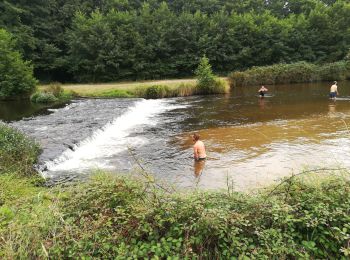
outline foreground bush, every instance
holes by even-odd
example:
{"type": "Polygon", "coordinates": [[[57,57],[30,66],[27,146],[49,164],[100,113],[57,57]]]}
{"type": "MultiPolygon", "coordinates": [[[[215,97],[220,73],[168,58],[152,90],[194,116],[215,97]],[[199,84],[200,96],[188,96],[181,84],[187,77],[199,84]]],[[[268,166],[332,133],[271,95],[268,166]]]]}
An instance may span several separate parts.
{"type": "Polygon", "coordinates": [[[33,69],[31,65],[23,60],[19,52],[14,49],[15,45],[14,41],[9,33],[2,29],[0,29],[0,95],[0,99],[28,98],[35,90],[37,82],[33,76],[33,69]]]}
{"type": "Polygon", "coordinates": [[[339,62],[317,65],[305,62],[301,62],[290,64],[278,64],[270,66],[258,67],[254,67],[248,70],[241,72],[233,72],[229,75],[230,87],[241,87],[255,85],[275,84],[298,83],[304,83],[320,81],[343,80],[350,78],[350,62],[346,61],[339,61],[339,62]]]}
{"type": "Polygon", "coordinates": [[[55,188],[51,192],[40,190],[41,196],[30,202],[30,206],[21,204],[20,216],[11,213],[20,209],[5,206],[8,220],[1,230],[0,255],[16,258],[42,258],[46,256],[54,259],[83,258],[125,259],[154,258],[184,258],[227,259],[231,258],[268,259],[338,259],[349,255],[350,223],[350,192],[349,179],[341,177],[316,178],[311,180],[297,179],[289,179],[274,190],[264,191],[257,195],[247,195],[231,192],[195,192],[183,194],[168,194],[139,181],[103,174],[94,177],[90,182],[62,190],[55,188]]]}
{"type": "Polygon", "coordinates": [[[40,153],[40,149],[37,143],[30,139],[24,136],[23,134],[16,130],[7,126],[7,125],[0,123],[0,174],[7,173],[14,173],[22,175],[36,175],[32,165],[37,162],[37,157],[40,153]]]}

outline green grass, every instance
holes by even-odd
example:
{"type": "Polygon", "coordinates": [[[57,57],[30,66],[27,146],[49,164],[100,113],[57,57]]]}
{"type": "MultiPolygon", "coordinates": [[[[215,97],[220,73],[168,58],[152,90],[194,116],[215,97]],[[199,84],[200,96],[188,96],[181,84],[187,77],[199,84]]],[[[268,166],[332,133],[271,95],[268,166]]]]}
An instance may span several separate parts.
{"type": "Polygon", "coordinates": [[[104,98],[131,98],[136,97],[134,93],[132,91],[115,89],[110,89],[112,90],[98,91],[92,91],[88,93],[84,94],[84,96],[80,95],[78,96],[85,97],[104,98]]]}
{"type": "MultiPolygon", "coordinates": [[[[64,90],[65,91],[73,93],[77,96],[81,97],[108,98],[122,98],[143,97],[147,98],[147,92],[151,88],[155,88],[158,86],[168,89],[160,95],[155,94],[155,98],[186,96],[202,94],[197,91],[196,86],[197,84],[195,79],[178,79],[176,80],[146,81],[138,82],[106,83],[108,84],[65,84],[61,85],[64,90]]],[[[223,85],[215,94],[227,93],[229,90],[228,84],[225,78],[222,78],[223,85]]],[[[50,85],[42,85],[38,87],[40,91],[45,91],[50,85]]]]}
{"type": "Polygon", "coordinates": [[[26,137],[20,132],[0,122],[0,175],[10,172],[11,173],[16,172],[21,175],[31,176],[36,174],[36,173],[32,165],[36,163],[40,150],[39,145],[32,140],[26,137]]]}

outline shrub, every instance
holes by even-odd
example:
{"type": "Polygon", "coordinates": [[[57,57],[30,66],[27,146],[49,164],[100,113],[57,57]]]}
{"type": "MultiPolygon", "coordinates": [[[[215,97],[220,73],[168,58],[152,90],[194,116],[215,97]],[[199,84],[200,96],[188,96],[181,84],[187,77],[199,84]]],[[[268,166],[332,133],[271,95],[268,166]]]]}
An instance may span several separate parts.
{"type": "Polygon", "coordinates": [[[61,85],[60,83],[51,83],[43,92],[47,93],[51,93],[53,95],[57,98],[59,98],[63,95],[64,91],[64,90],[61,85]]]}
{"type": "Polygon", "coordinates": [[[183,97],[195,95],[199,93],[198,88],[196,85],[181,83],[180,85],[172,90],[172,96],[177,97],[183,97]]]}
{"type": "Polygon", "coordinates": [[[152,85],[154,86],[147,87],[145,93],[145,98],[150,99],[154,99],[167,97],[170,94],[170,90],[168,86],[160,85],[152,85]]]}
{"type": "Polygon", "coordinates": [[[140,87],[136,87],[133,91],[134,96],[139,97],[143,97],[143,99],[146,95],[146,91],[147,87],[145,86],[138,86],[140,87]]]}
{"type": "Polygon", "coordinates": [[[61,101],[61,102],[70,100],[74,97],[78,96],[78,94],[71,90],[65,91],[61,85],[60,83],[51,83],[51,84],[42,90],[35,93],[31,96],[31,101],[35,103],[42,103],[46,104],[61,101]]]}
{"type": "Polygon", "coordinates": [[[212,90],[212,94],[224,94],[229,92],[228,89],[226,81],[221,79],[216,79],[213,86],[212,90]]]}
{"type": "Polygon", "coordinates": [[[0,123],[0,173],[15,172],[19,174],[26,175],[31,175],[35,173],[33,169],[33,164],[36,163],[40,150],[39,145],[32,140],[26,137],[18,131],[4,124],[0,123]]]}
{"type": "Polygon", "coordinates": [[[41,103],[46,104],[56,102],[58,101],[58,98],[53,95],[52,93],[41,92],[37,92],[31,96],[31,101],[34,103],[41,103]]]}
{"type": "Polygon", "coordinates": [[[350,69],[349,64],[345,61],[338,61],[340,62],[328,63],[323,65],[318,68],[318,72],[320,76],[320,80],[326,81],[337,80],[343,80],[347,79],[350,75],[350,69]]]}
{"type": "Polygon", "coordinates": [[[72,90],[64,90],[62,94],[60,96],[59,100],[61,101],[65,101],[70,100],[75,97],[79,97],[79,94],[72,90]]]}
{"type": "Polygon", "coordinates": [[[228,77],[230,86],[233,87],[244,87],[249,85],[249,83],[247,83],[247,73],[239,71],[235,71],[235,72],[230,73],[228,77]]]}
{"type": "Polygon", "coordinates": [[[10,34],[4,30],[0,29],[0,76],[0,99],[27,98],[35,91],[37,82],[33,75],[33,67],[27,62],[23,61],[21,56],[19,52],[14,50],[15,43],[10,34]]]}
{"type": "Polygon", "coordinates": [[[305,62],[299,62],[291,64],[277,64],[269,66],[257,67],[253,67],[245,71],[239,72],[233,72],[229,75],[230,87],[241,87],[253,85],[278,84],[293,83],[302,83],[319,81],[326,80],[324,81],[335,80],[342,80],[350,77],[350,64],[344,60],[339,62],[331,63],[321,65],[317,65],[305,62]]]}
{"type": "Polygon", "coordinates": [[[349,180],[338,177],[306,181],[302,179],[287,179],[280,186],[256,195],[245,195],[238,193],[220,193],[210,192],[206,193],[164,194],[158,190],[146,189],[147,185],[128,179],[103,175],[94,178],[90,183],[73,187],[67,194],[67,198],[61,205],[65,224],[55,237],[45,243],[51,246],[48,251],[53,258],[74,258],[78,257],[87,258],[151,258],[226,259],[230,258],[281,259],[311,258],[316,259],[339,259],[349,253],[349,211],[350,193],[348,192],[349,180]]]}
{"type": "Polygon", "coordinates": [[[217,78],[213,73],[208,58],[205,56],[201,58],[201,59],[197,69],[196,68],[195,74],[197,78],[197,88],[196,93],[199,94],[205,95],[206,94],[221,94],[226,93],[229,91],[227,90],[225,82],[217,78]]]}
{"type": "Polygon", "coordinates": [[[211,93],[216,80],[216,78],[212,71],[211,66],[209,62],[209,59],[205,56],[204,55],[201,59],[199,64],[195,72],[195,73],[197,80],[197,85],[199,89],[199,90],[202,94],[211,93]]]}

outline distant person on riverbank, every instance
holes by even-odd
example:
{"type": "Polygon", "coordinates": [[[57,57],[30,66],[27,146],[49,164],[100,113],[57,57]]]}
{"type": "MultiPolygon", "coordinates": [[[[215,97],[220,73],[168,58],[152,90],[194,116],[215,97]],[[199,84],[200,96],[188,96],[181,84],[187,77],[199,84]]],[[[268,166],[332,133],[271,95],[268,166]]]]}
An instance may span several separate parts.
{"type": "Polygon", "coordinates": [[[206,159],[206,152],[204,144],[200,139],[200,135],[196,133],[194,135],[193,133],[192,139],[194,143],[193,150],[194,148],[194,157],[195,161],[201,161],[206,159]]]}
{"type": "Polygon", "coordinates": [[[330,87],[330,95],[329,95],[331,99],[336,99],[336,96],[339,95],[337,88],[337,81],[334,81],[333,85],[330,87]]]}
{"type": "Polygon", "coordinates": [[[262,87],[258,90],[259,94],[259,97],[262,98],[266,95],[265,94],[268,90],[268,89],[264,87],[266,86],[260,86],[262,87]]]}

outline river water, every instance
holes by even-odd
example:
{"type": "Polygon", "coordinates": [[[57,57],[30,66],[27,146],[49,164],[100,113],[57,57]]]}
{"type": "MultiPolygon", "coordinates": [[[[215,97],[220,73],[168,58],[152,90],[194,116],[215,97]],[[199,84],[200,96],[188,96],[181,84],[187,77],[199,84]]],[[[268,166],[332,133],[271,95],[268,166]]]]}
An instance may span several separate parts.
{"type": "Polygon", "coordinates": [[[97,168],[119,173],[137,172],[140,164],[157,178],[167,183],[182,187],[199,187],[207,189],[225,188],[228,182],[233,183],[236,190],[247,190],[263,186],[305,169],[350,167],[350,82],[340,82],[339,87],[340,97],[335,101],[328,99],[329,83],[284,85],[268,87],[270,95],[263,99],[257,98],[257,87],[251,87],[234,89],[230,95],[207,96],[154,100],[132,99],[115,99],[77,100],[63,107],[41,111],[34,116],[9,123],[41,142],[43,152],[40,158],[39,167],[43,174],[54,181],[65,179],[80,178],[89,174],[97,168]],[[195,130],[199,133],[207,148],[208,159],[204,162],[194,163],[192,157],[192,142],[190,136],[195,130]]]}

